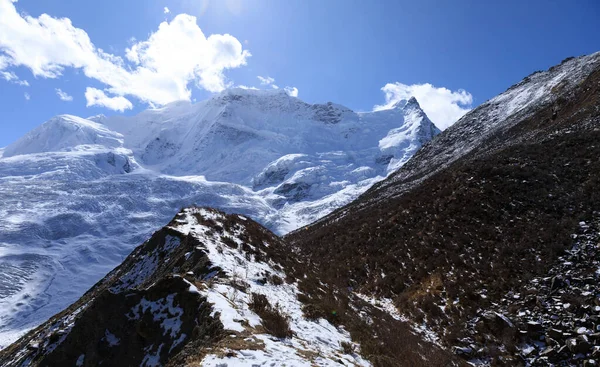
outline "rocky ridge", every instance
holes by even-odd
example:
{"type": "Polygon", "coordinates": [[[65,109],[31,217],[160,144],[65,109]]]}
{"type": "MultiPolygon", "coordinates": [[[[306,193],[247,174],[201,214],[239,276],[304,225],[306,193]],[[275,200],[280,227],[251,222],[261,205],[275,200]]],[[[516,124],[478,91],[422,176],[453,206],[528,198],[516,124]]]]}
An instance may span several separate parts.
{"type": "MultiPolygon", "coordinates": [[[[307,300],[317,294],[310,294],[310,288],[283,268],[297,267],[305,277],[310,273],[295,260],[280,239],[249,218],[205,208],[191,208],[183,210],[165,227],[140,246],[118,267],[92,288],[77,302],[0,352],[0,364],[4,366],[106,365],[175,366],[281,365],[296,366],[369,366],[381,356],[369,355],[343,323],[315,314],[307,300]]],[[[421,341],[406,322],[391,320],[396,330],[406,329],[426,361],[425,348],[439,350],[437,346],[421,341]]],[[[354,306],[368,319],[379,310],[357,300],[354,306]]],[[[416,358],[418,350],[408,349],[403,352],[416,358]]],[[[362,332],[377,333],[365,323],[362,332]]]]}

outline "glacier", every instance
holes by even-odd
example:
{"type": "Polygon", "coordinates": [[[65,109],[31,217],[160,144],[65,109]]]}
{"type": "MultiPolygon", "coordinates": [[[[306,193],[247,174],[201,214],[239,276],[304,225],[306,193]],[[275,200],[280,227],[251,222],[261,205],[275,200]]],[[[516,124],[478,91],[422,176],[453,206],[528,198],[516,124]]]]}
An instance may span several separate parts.
{"type": "Polygon", "coordinates": [[[77,299],[90,287],[124,259],[134,247],[167,222],[182,207],[193,205],[209,206],[251,217],[281,235],[307,224],[350,202],[403,165],[419,148],[440,133],[414,99],[400,101],[390,109],[376,112],[356,112],[335,103],[309,104],[280,90],[249,90],[233,88],[198,103],[176,102],[132,116],[93,116],[86,119],[69,115],[57,116],[39,126],[12,144],[0,150],[0,267],[0,348],[5,347],[26,331],[36,326],[77,299]]]}

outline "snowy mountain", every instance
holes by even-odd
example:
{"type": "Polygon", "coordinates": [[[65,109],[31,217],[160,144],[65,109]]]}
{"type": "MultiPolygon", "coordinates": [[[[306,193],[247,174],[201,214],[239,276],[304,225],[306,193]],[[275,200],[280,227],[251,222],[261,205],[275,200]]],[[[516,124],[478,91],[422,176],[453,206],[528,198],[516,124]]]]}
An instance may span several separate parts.
{"type": "Polygon", "coordinates": [[[85,119],[68,115],[57,116],[41,125],[1,151],[0,168],[0,271],[0,346],[4,346],[25,330],[35,326],[78,298],[93,284],[113,268],[154,230],[163,225],[182,207],[194,204],[214,207],[252,217],[277,233],[286,233],[312,221],[351,201],[402,165],[423,145],[440,133],[413,99],[399,102],[393,109],[359,114],[337,104],[308,104],[281,91],[256,91],[232,89],[198,103],[178,102],[134,116],[96,116],[85,119]]]}

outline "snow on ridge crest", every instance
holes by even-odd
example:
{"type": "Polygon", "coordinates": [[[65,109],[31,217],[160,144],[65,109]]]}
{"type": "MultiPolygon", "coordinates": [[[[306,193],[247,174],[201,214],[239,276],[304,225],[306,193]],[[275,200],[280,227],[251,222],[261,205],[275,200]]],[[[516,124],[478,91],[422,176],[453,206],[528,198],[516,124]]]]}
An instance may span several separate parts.
{"type": "MultiPolygon", "coordinates": [[[[214,225],[225,228],[226,215],[214,210],[205,208],[189,208],[182,211],[171,227],[185,236],[192,234],[201,244],[214,269],[220,270],[212,287],[194,290],[206,296],[209,302],[213,304],[213,315],[218,315],[226,330],[234,332],[231,337],[236,338],[236,333],[250,333],[253,340],[264,345],[264,350],[225,350],[226,353],[208,354],[202,361],[202,366],[215,367],[230,364],[245,366],[268,364],[273,365],[305,366],[337,366],[341,365],[368,366],[372,365],[356,353],[348,354],[343,353],[342,343],[352,343],[349,333],[342,328],[338,328],[323,319],[309,320],[304,316],[301,304],[297,296],[299,292],[297,283],[277,285],[260,281],[268,274],[275,275],[283,279],[285,275],[282,271],[276,270],[273,261],[257,261],[243,255],[241,235],[246,231],[247,218],[238,216],[239,221],[230,229],[215,237],[213,233],[214,225]],[[261,322],[260,316],[253,312],[249,306],[252,292],[266,296],[271,305],[275,305],[282,314],[289,316],[289,321],[293,336],[285,339],[280,339],[264,332],[256,331],[261,322]],[[231,285],[230,279],[241,281],[248,285],[247,291],[242,291],[231,285]],[[235,241],[236,250],[222,241],[226,238],[235,241]],[[199,220],[211,222],[215,225],[200,224],[199,220]],[[317,357],[310,357],[307,352],[312,352],[317,357]]],[[[275,242],[268,246],[278,246],[275,242]]]]}

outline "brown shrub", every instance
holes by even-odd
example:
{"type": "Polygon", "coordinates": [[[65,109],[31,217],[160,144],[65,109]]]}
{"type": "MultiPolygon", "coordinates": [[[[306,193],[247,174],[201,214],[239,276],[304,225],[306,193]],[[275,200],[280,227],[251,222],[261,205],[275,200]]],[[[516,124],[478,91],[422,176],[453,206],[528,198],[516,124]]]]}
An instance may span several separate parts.
{"type": "Polygon", "coordinates": [[[282,315],[277,308],[272,306],[265,295],[254,293],[252,293],[252,298],[249,304],[250,309],[261,317],[263,327],[272,335],[279,338],[286,338],[290,337],[294,334],[290,328],[288,318],[282,315]]]}
{"type": "Polygon", "coordinates": [[[276,275],[272,275],[270,281],[271,279],[271,283],[276,286],[282,285],[284,282],[282,278],[276,275]]]}
{"type": "Polygon", "coordinates": [[[341,342],[340,345],[344,354],[353,354],[354,352],[354,347],[352,343],[348,342],[341,342]]]}

